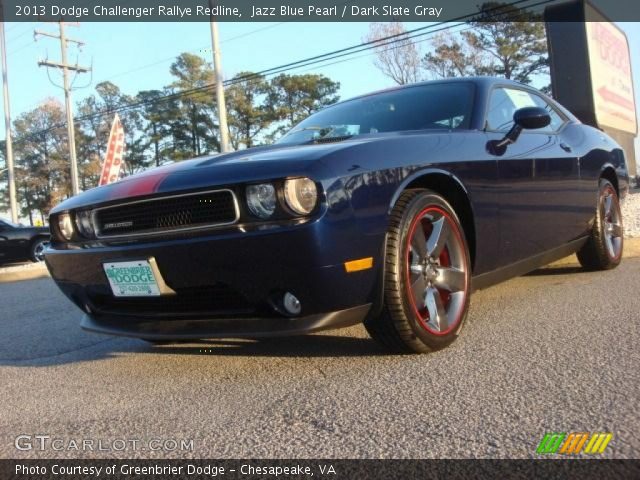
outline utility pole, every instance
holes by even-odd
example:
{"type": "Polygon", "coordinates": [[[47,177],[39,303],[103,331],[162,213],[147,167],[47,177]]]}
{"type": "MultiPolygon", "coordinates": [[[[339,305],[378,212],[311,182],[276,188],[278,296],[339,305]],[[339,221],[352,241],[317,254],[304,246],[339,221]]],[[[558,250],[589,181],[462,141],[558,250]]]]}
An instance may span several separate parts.
{"type": "MultiPolygon", "coordinates": [[[[226,106],[223,81],[221,57],[219,44],[217,23],[212,15],[210,23],[212,47],[214,71],[216,86],[216,95],[218,111],[220,133],[221,137],[221,152],[230,152],[229,143],[226,106]]],[[[210,1],[210,5],[214,2],[210,1]]]]}
{"type": "Polygon", "coordinates": [[[77,65],[71,65],[67,63],[67,49],[68,43],[73,43],[79,46],[84,45],[84,42],[65,37],[65,21],[59,21],[59,35],[35,30],[35,35],[44,36],[60,40],[61,49],[61,61],[60,63],[47,60],[39,61],[38,66],[52,67],[61,69],[63,73],[63,87],[65,94],[65,102],[71,169],[72,194],[76,196],[79,192],[78,170],[75,145],[75,135],[74,128],[73,109],[71,95],[71,87],[69,83],[69,71],[74,71],[78,73],[87,73],[91,69],[77,65]]]}
{"type": "Polygon", "coordinates": [[[3,94],[4,102],[4,115],[6,134],[5,133],[6,147],[6,170],[8,170],[8,179],[11,219],[13,223],[18,223],[18,218],[13,156],[11,132],[11,120],[9,99],[8,76],[6,48],[5,36],[4,21],[0,21],[0,45],[2,60],[3,94]]]}

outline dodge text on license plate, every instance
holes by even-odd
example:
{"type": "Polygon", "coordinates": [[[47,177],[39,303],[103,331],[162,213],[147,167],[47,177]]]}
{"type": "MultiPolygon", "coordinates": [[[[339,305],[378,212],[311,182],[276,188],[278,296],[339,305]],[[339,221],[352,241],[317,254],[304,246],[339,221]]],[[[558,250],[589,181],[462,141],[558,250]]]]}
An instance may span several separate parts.
{"type": "Polygon", "coordinates": [[[137,261],[115,262],[103,264],[104,269],[113,293],[115,297],[134,296],[160,296],[161,294],[159,286],[149,262],[145,260],[137,261]]]}

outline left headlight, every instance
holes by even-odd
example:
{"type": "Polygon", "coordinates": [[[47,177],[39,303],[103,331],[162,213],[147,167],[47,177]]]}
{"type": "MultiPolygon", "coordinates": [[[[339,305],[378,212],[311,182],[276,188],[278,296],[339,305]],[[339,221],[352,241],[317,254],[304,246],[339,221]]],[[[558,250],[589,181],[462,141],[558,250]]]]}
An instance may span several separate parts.
{"type": "Polygon", "coordinates": [[[277,201],[275,188],[272,184],[266,183],[267,184],[248,185],[246,189],[247,205],[252,214],[261,219],[266,219],[272,216],[275,210],[277,201]]]}
{"type": "Polygon", "coordinates": [[[59,230],[63,237],[68,241],[73,237],[74,230],[73,223],[71,217],[69,213],[61,213],[58,218],[58,224],[59,230]]]}

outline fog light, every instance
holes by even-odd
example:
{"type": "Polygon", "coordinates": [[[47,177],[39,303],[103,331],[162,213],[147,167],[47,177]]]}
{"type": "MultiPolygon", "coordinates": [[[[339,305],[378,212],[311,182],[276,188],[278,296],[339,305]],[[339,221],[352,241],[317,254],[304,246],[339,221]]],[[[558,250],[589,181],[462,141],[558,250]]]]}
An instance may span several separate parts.
{"type": "Polygon", "coordinates": [[[301,311],[301,304],[299,300],[292,294],[288,292],[286,292],[283,298],[283,306],[287,313],[293,315],[298,315],[301,311]]]}

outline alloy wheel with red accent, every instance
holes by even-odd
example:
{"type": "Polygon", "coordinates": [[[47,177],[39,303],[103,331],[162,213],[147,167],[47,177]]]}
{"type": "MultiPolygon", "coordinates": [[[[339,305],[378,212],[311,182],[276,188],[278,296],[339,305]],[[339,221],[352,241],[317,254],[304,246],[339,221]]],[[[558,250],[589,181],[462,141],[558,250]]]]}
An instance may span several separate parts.
{"type": "Polygon", "coordinates": [[[372,337],[395,351],[426,352],[441,348],[454,341],[463,325],[469,305],[471,268],[465,233],[454,210],[442,196],[428,190],[408,190],[401,196],[393,210],[388,233],[385,272],[385,305],[381,317],[366,320],[365,325],[372,337]]]}
{"type": "Polygon", "coordinates": [[[414,218],[407,239],[406,282],[410,303],[421,325],[429,332],[435,335],[445,335],[455,329],[459,324],[467,293],[466,288],[468,276],[466,255],[461,234],[456,228],[455,219],[439,206],[429,206],[414,218]]]}
{"type": "Polygon", "coordinates": [[[617,193],[613,185],[607,179],[601,179],[598,198],[593,225],[589,239],[577,253],[578,259],[583,267],[592,270],[605,270],[614,268],[621,262],[623,250],[623,241],[624,233],[621,210],[617,193]]]}

